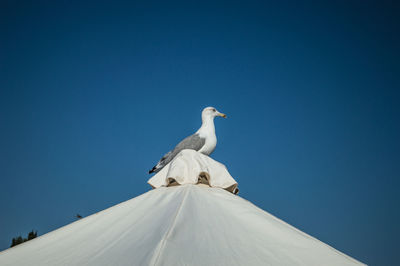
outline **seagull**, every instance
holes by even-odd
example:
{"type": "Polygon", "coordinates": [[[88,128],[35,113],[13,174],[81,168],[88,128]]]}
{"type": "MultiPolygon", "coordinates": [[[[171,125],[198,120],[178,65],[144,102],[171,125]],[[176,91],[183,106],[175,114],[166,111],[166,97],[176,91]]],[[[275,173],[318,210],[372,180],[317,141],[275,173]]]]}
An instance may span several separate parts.
{"type": "Polygon", "coordinates": [[[206,155],[210,155],[214,150],[217,144],[217,140],[215,132],[214,119],[217,115],[226,119],[226,115],[218,111],[213,107],[205,107],[202,112],[202,124],[200,128],[192,135],[187,137],[180,142],[174,149],[163,156],[160,160],[149,172],[149,174],[158,172],[165,166],[181,151],[185,149],[190,149],[195,150],[201,153],[206,155]]]}

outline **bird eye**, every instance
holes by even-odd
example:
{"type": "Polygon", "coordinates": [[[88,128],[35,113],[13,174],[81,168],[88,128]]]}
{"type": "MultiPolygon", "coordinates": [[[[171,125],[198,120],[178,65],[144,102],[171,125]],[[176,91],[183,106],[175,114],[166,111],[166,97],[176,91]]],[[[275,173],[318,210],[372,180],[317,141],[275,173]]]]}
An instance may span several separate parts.
{"type": "Polygon", "coordinates": [[[216,109],[215,108],[212,109],[215,113],[216,109]]]}

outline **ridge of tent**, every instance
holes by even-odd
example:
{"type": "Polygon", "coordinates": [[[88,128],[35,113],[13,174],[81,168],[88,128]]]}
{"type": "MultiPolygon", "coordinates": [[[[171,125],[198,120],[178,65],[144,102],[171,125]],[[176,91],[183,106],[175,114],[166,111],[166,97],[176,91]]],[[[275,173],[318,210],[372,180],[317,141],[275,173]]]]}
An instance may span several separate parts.
{"type": "Polygon", "coordinates": [[[156,266],[158,263],[161,254],[165,247],[166,240],[167,240],[175,224],[184,204],[188,194],[188,192],[191,186],[185,186],[185,194],[184,194],[181,202],[178,207],[171,224],[166,232],[163,236],[156,250],[154,255],[152,256],[150,264],[156,266]]]}
{"type": "Polygon", "coordinates": [[[93,266],[120,265],[149,265],[153,266],[170,265],[319,265],[365,265],[256,206],[249,201],[233,194],[222,188],[214,188],[203,185],[186,184],[181,186],[161,187],[77,221],[13,249],[0,253],[0,264],[13,266],[48,265],[89,265],[93,266]]]}

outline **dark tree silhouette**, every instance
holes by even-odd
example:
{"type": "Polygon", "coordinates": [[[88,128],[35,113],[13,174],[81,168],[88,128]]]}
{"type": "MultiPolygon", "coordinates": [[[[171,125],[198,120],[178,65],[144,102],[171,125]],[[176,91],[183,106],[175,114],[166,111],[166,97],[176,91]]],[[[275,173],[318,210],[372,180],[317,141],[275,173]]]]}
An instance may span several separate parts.
{"type": "Polygon", "coordinates": [[[32,231],[28,233],[28,237],[26,241],[28,241],[37,237],[37,231],[34,232],[33,229],[32,231]]]}
{"type": "Polygon", "coordinates": [[[22,238],[22,236],[19,236],[12,239],[12,243],[10,247],[13,247],[20,244],[35,238],[37,237],[37,231],[34,232],[33,229],[32,231],[28,233],[28,237],[26,238],[22,238]]]}

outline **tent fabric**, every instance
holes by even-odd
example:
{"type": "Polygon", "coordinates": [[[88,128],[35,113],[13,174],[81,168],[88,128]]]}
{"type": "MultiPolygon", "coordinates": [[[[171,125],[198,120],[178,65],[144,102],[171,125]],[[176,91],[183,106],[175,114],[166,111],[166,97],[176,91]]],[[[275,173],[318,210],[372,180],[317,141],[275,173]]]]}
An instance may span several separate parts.
{"type": "Polygon", "coordinates": [[[363,264],[289,225],[257,207],[248,201],[223,189],[200,185],[184,184],[186,185],[159,188],[63,227],[59,229],[0,253],[0,265],[27,266],[88,265],[92,266],[127,265],[223,265],[319,265],[363,265],[363,264]]]}
{"type": "Polygon", "coordinates": [[[235,194],[238,192],[237,183],[232,177],[225,166],[222,164],[205,155],[194,150],[186,149],[178,153],[176,157],[158,173],[148,180],[148,183],[154,188],[158,188],[164,186],[191,184],[206,183],[213,187],[223,188],[235,194]]]}
{"type": "Polygon", "coordinates": [[[224,165],[202,154],[192,150],[185,150],[180,153],[163,169],[147,182],[155,189],[137,197],[75,222],[49,233],[4,251],[0,253],[0,266],[35,266],[84,265],[88,266],[131,265],[149,265],[153,266],[170,265],[219,265],[279,265],[326,265],[361,265],[363,264],[287,224],[236,195],[237,184],[224,165]]]}

